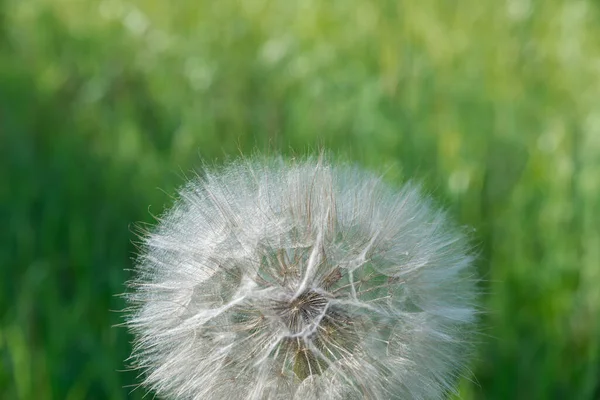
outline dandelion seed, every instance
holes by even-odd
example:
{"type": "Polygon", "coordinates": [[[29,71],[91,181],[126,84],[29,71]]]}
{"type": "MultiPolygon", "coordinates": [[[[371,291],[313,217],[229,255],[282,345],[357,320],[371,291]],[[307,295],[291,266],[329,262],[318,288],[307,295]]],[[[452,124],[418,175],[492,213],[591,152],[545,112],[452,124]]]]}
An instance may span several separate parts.
{"type": "Polygon", "coordinates": [[[131,361],[144,372],[144,386],[167,399],[441,399],[451,392],[466,363],[476,311],[471,256],[466,238],[411,184],[397,191],[383,183],[380,178],[356,168],[331,165],[321,160],[308,159],[291,163],[256,158],[234,163],[188,183],[174,207],[164,215],[153,232],[145,236],[137,267],[137,275],[127,296],[131,306],[126,320],[136,339],[131,361]]]}

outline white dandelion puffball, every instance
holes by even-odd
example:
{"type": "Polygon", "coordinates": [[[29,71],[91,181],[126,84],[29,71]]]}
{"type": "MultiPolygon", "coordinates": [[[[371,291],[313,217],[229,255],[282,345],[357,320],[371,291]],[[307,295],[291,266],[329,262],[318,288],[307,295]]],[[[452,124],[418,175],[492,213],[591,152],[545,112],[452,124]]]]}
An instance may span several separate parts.
{"type": "Polygon", "coordinates": [[[445,213],[439,210],[411,184],[395,191],[378,177],[354,167],[333,165],[324,160],[311,158],[289,162],[255,157],[207,172],[184,186],[173,208],[160,218],[158,226],[145,236],[128,296],[130,306],[126,323],[135,336],[131,365],[144,373],[142,385],[167,399],[444,399],[451,393],[466,365],[477,312],[471,249],[462,231],[448,223],[445,213]]]}

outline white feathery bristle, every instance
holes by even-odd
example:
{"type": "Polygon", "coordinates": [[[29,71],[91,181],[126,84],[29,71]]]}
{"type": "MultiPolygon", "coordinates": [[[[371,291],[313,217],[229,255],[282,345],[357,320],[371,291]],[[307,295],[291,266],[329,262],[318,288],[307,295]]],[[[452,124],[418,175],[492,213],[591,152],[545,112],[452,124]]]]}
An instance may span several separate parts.
{"type": "Polygon", "coordinates": [[[127,324],[136,337],[131,364],[144,372],[142,385],[167,399],[441,399],[452,393],[468,359],[477,308],[470,247],[463,233],[448,223],[445,213],[437,208],[411,183],[396,191],[378,177],[357,168],[332,165],[319,158],[291,162],[257,157],[232,163],[187,183],[174,207],[160,218],[159,226],[144,237],[135,280],[129,283],[127,324]]]}

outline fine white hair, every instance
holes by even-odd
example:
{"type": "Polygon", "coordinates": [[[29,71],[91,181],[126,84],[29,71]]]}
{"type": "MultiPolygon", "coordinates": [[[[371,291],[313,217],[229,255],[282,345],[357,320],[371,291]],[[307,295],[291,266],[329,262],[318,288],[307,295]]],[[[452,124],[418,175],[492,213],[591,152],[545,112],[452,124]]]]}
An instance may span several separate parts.
{"type": "Polygon", "coordinates": [[[388,186],[380,177],[349,165],[335,165],[319,157],[290,161],[255,156],[206,171],[183,187],[173,208],[160,217],[158,226],[144,235],[134,280],[129,283],[127,325],[135,336],[131,365],[144,373],[143,385],[160,397],[172,399],[345,399],[442,399],[455,390],[456,382],[466,366],[477,312],[472,250],[462,230],[447,222],[447,215],[410,183],[399,189],[388,186]]]}

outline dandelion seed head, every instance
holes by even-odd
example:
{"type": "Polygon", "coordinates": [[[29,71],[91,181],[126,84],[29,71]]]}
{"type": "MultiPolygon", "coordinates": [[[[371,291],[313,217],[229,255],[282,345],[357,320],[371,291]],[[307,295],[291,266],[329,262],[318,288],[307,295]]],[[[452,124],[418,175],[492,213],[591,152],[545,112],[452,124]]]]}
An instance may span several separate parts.
{"type": "Polygon", "coordinates": [[[182,189],[174,207],[162,216],[157,227],[145,236],[128,297],[131,306],[126,321],[135,336],[132,364],[143,371],[143,385],[162,397],[177,399],[443,399],[452,390],[468,359],[476,311],[475,286],[471,268],[473,259],[466,237],[411,183],[397,190],[384,183],[382,179],[361,169],[310,158],[292,162],[257,157],[228,164],[190,182],[182,189]]]}

